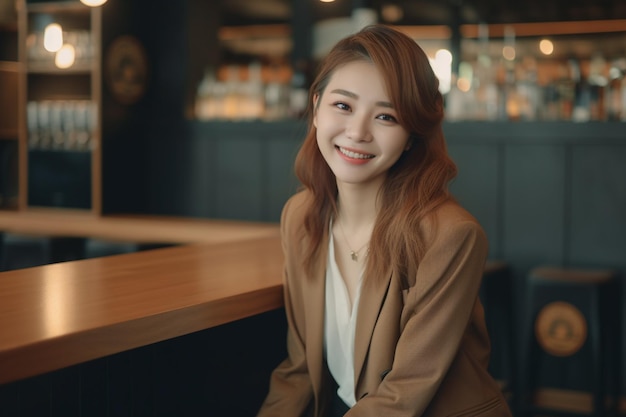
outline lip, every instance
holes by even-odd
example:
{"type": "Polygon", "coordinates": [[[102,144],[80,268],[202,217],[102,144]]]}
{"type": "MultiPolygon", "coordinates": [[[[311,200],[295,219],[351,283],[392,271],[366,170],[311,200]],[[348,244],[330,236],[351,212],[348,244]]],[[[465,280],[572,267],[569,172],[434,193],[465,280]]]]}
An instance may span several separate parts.
{"type": "Polygon", "coordinates": [[[344,160],[352,164],[357,165],[361,165],[365,164],[374,159],[374,155],[367,153],[354,149],[343,147],[336,145],[335,148],[339,156],[344,160]],[[370,155],[373,157],[367,158],[354,158],[347,155],[341,151],[342,149],[349,152],[356,153],[362,155],[370,155]]]}

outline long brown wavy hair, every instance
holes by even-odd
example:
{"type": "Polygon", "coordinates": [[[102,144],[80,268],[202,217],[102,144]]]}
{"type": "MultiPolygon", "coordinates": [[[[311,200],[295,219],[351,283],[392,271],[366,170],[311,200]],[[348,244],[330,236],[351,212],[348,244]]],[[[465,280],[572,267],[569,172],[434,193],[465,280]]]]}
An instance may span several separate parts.
{"type": "Polygon", "coordinates": [[[384,273],[390,265],[402,276],[416,269],[424,250],[424,243],[419,233],[419,223],[434,208],[449,198],[448,184],[456,176],[457,168],[448,155],[442,128],[444,105],[438,81],[423,50],[411,38],[392,28],[382,25],[372,25],[338,42],[324,59],[311,86],[308,116],[308,132],[296,158],[294,171],[304,187],[309,190],[312,201],[304,220],[308,244],[305,266],[309,271],[332,218],[337,214],[337,188],[335,176],[320,153],[316,140],[316,129],[313,123],[313,97],[322,95],[336,69],[350,62],[364,60],[373,63],[384,77],[388,94],[397,113],[399,123],[410,132],[411,146],[390,169],[379,194],[380,206],[370,242],[366,276],[377,276],[384,273]]]}

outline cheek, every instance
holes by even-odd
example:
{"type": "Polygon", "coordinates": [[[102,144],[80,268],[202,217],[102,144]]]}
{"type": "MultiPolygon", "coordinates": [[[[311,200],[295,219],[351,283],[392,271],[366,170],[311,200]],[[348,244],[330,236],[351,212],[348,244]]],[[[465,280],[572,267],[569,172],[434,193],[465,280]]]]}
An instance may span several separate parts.
{"type": "Polygon", "coordinates": [[[324,140],[328,140],[333,134],[333,129],[337,124],[330,122],[329,118],[322,114],[318,118],[317,116],[315,123],[317,140],[320,142],[324,140]]]}
{"type": "Polygon", "coordinates": [[[398,155],[398,157],[403,153],[408,150],[411,146],[411,141],[405,135],[401,134],[393,140],[393,145],[388,148],[390,152],[398,155]]]}

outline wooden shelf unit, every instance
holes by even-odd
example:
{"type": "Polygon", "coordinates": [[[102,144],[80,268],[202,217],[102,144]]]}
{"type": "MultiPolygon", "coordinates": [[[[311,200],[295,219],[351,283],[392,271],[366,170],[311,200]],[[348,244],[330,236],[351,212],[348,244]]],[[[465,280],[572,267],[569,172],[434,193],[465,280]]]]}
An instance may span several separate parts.
{"type": "Polygon", "coordinates": [[[102,15],[100,7],[88,7],[78,1],[38,2],[18,0],[18,50],[20,70],[18,74],[19,93],[18,98],[19,141],[18,150],[18,210],[24,210],[34,206],[58,209],[82,209],[97,215],[101,215],[101,123],[102,82],[101,67],[101,43],[102,15]],[[64,42],[75,47],[75,61],[70,67],[63,69],[55,66],[54,53],[47,52],[42,48],[44,27],[51,23],[59,23],[63,29],[64,42]],[[53,158],[41,157],[41,153],[49,150],[53,158]],[[89,177],[88,191],[81,185],[89,177]],[[86,204],[75,205],[76,200],[88,200],[86,204]],[[77,199],[73,193],[89,193],[77,199]],[[71,163],[77,157],[83,161],[79,164],[71,163]]]}

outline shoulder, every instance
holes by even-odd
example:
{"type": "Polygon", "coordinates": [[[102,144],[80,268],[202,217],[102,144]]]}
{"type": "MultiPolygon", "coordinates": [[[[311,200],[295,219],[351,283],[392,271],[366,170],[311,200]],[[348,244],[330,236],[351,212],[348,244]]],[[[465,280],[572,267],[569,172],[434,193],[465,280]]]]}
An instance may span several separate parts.
{"type": "Polygon", "coordinates": [[[287,237],[288,235],[292,235],[300,230],[304,223],[304,218],[311,204],[311,193],[307,190],[303,190],[290,197],[284,205],[282,211],[280,224],[283,237],[287,237]]]}
{"type": "Polygon", "coordinates": [[[311,195],[309,191],[305,190],[304,191],[300,191],[289,198],[283,207],[281,217],[281,224],[301,223],[311,203],[310,202],[311,195]]]}
{"type": "Polygon", "coordinates": [[[461,244],[469,239],[480,245],[487,245],[487,239],[483,229],[475,217],[455,201],[451,199],[438,206],[423,219],[421,226],[421,232],[428,245],[433,244],[438,241],[449,241],[461,244]]]}

